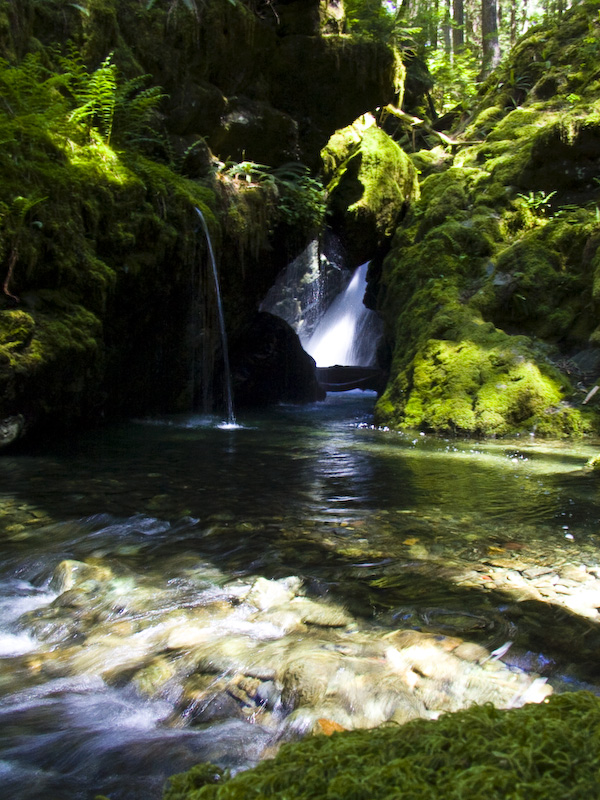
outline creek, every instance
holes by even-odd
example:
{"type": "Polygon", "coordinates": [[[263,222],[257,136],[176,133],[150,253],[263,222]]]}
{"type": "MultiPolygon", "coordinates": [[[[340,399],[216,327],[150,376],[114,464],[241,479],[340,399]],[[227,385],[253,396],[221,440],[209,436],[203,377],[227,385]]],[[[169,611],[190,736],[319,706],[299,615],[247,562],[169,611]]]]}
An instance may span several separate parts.
{"type": "Polygon", "coordinates": [[[600,579],[598,482],[585,466],[598,444],[551,443],[529,436],[509,441],[462,441],[374,429],[370,423],[374,394],[349,392],[307,407],[285,406],[240,416],[238,427],[222,429],[211,416],[172,417],[118,424],[4,455],[0,461],[0,777],[4,796],[16,799],[90,800],[99,792],[115,800],[158,799],[166,776],[206,759],[237,770],[249,766],[282,739],[304,734],[325,717],[334,726],[373,725],[381,718],[412,718],[488,700],[507,705],[542,698],[544,692],[586,687],[598,692],[600,579]],[[314,675],[303,684],[303,668],[318,661],[328,678],[314,675]],[[420,648],[408,666],[401,653],[416,636],[420,648]],[[404,680],[403,707],[392,690],[391,673],[404,680]]]}

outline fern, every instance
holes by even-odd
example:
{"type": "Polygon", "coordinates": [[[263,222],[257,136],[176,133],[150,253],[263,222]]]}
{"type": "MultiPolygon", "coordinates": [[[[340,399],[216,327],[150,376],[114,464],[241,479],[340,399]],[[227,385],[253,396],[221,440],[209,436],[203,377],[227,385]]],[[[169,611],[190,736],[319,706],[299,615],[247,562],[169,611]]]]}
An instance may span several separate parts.
{"type": "Polygon", "coordinates": [[[226,177],[249,183],[271,184],[277,190],[279,211],[282,220],[288,224],[313,230],[319,230],[323,225],[326,211],[325,192],[323,185],[319,180],[310,177],[310,170],[306,165],[296,162],[289,162],[276,168],[248,161],[229,163],[219,171],[226,177]]]}
{"type": "Polygon", "coordinates": [[[155,135],[158,122],[157,108],[165,95],[159,86],[145,86],[151,76],[144,75],[120,82],[117,67],[112,61],[112,53],[106,57],[98,69],[90,73],[77,50],[70,44],[67,56],[58,56],[58,63],[62,74],[56,78],[62,82],[75,107],[69,115],[69,120],[76,124],[86,124],[89,130],[95,129],[108,144],[114,136],[118,142],[134,144],[138,142],[152,140],[156,142],[163,141],[155,135]]]}
{"type": "Polygon", "coordinates": [[[115,101],[115,134],[120,141],[131,143],[153,141],[162,143],[162,138],[155,133],[159,124],[158,109],[165,95],[160,86],[144,86],[152,76],[146,74],[129,80],[118,86],[115,101]]]}
{"type": "Polygon", "coordinates": [[[9,116],[14,116],[22,113],[27,114],[43,113],[49,111],[56,113],[64,111],[59,93],[51,93],[54,74],[42,64],[40,53],[27,55],[18,66],[12,66],[5,59],[0,59],[0,97],[9,116]],[[55,108],[51,108],[54,103],[58,104],[55,108]]]}
{"type": "Polygon", "coordinates": [[[117,82],[117,75],[116,66],[111,63],[112,53],[102,63],[100,67],[91,74],[78,91],[76,98],[81,104],[70,113],[69,120],[75,123],[86,122],[89,128],[96,128],[107,142],[110,141],[116,102],[117,82]]]}

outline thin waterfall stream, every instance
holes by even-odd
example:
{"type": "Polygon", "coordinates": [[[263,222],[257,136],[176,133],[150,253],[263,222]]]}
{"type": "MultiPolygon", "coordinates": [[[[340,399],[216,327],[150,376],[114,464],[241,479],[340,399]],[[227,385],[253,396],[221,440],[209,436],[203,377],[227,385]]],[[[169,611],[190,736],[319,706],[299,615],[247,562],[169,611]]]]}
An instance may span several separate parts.
{"type": "Polygon", "coordinates": [[[226,408],[226,422],[227,426],[236,426],[236,419],[234,410],[227,336],[223,306],[218,275],[217,266],[209,230],[204,216],[199,208],[195,208],[201,221],[207,244],[208,252],[214,281],[214,285],[223,358],[223,379],[224,393],[226,408]]]}

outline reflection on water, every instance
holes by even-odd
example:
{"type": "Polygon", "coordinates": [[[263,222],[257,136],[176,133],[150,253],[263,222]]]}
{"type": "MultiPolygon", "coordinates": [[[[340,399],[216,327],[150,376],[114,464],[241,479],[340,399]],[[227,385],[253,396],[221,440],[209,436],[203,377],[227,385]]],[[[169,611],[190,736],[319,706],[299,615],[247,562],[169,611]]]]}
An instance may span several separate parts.
{"type": "MultiPolygon", "coordinates": [[[[197,416],[132,422],[0,458],[0,535],[3,541],[0,586],[0,777],[12,798],[84,798],[97,789],[117,797],[158,797],[164,776],[205,758],[236,767],[254,762],[281,721],[276,700],[258,702],[248,687],[248,673],[233,686],[228,652],[215,682],[226,680],[229,697],[244,694],[246,712],[208,716],[192,702],[196,722],[190,727],[181,708],[183,694],[206,697],[206,686],[188,688],[190,676],[199,674],[186,649],[174,662],[160,655],[173,647],[170,617],[194,631],[202,618],[202,637],[208,637],[216,619],[228,642],[268,641],[274,630],[288,630],[281,614],[259,623],[251,617],[219,617],[226,603],[235,608],[235,586],[248,576],[278,579],[299,575],[309,596],[341,604],[364,631],[381,632],[402,628],[459,637],[492,650],[512,642],[497,658],[518,668],[544,673],[556,688],[600,681],[596,668],[600,646],[596,619],[600,598],[598,482],[583,467],[597,449],[593,444],[552,444],[529,437],[514,441],[466,442],[372,429],[370,422],[373,395],[348,392],[311,407],[282,406],[223,428],[214,418],[197,416]]],[[[251,673],[266,698],[272,677],[251,673]]]]}

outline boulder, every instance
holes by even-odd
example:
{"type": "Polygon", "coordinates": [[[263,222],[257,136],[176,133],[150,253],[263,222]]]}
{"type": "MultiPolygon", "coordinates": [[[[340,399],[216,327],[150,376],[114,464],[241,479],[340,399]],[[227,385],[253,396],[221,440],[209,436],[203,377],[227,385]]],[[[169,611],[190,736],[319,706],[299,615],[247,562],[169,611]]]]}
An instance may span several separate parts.
{"type": "Polygon", "coordinates": [[[297,335],[288,323],[268,312],[258,312],[249,326],[245,329],[244,334],[232,348],[232,376],[236,406],[260,406],[282,402],[305,403],[323,399],[325,395],[317,380],[315,362],[302,348],[297,335]]]}
{"type": "Polygon", "coordinates": [[[417,172],[409,158],[385,132],[375,126],[374,121],[367,117],[364,122],[356,123],[335,134],[329,141],[322,154],[328,179],[329,207],[332,225],[339,234],[348,254],[351,266],[358,266],[384,250],[394,231],[396,224],[409,203],[419,196],[417,172]]]}

